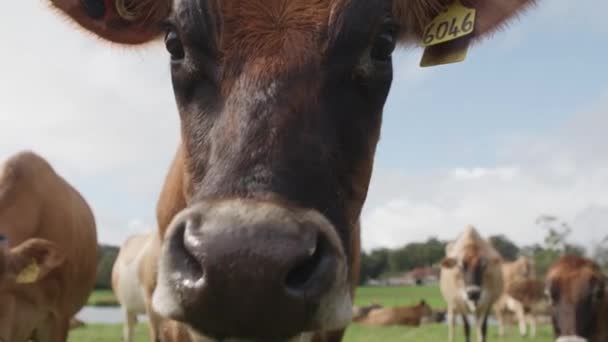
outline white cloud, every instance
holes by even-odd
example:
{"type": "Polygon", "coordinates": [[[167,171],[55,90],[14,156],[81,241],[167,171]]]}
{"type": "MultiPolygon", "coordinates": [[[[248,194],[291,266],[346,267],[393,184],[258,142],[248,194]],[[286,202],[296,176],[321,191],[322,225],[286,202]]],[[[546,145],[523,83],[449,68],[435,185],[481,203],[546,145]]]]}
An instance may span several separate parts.
{"type": "Polygon", "coordinates": [[[0,61],[0,135],[2,139],[0,158],[4,159],[19,150],[32,149],[47,158],[61,174],[80,190],[93,208],[97,219],[100,241],[120,243],[127,233],[153,228],[154,206],[164,177],[178,141],[179,123],[171,86],[167,54],[160,44],[152,44],[142,49],[129,49],[107,44],[85,32],[47,8],[46,1],[18,1],[12,3],[0,15],[0,36],[4,46],[0,61]],[[141,217],[148,224],[128,225],[131,217],[141,217]],[[23,14],[31,24],[23,25],[23,14]]]}
{"type": "Polygon", "coordinates": [[[477,226],[484,235],[504,234],[520,244],[540,242],[545,232],[533,223],[540,214],[554,214],[571,223],[575,229],[572,235],[573,240],[588,246],[594,241],[608,234],[605,226],[608,210],[608,136],[603,132],[608,125],[608,97],[591,109],[576,114],[559,128],[543,136],[530,137],[508,145],[503,151],[503,158],[509,166],[502,167],[456,168],[419,176],[410,176],[402,171],[378,169],[374,174],[362,222],[364,249],[382,246],[394,247],[433,236],[443,239],[453,239],[468,223],[477,226]]]}

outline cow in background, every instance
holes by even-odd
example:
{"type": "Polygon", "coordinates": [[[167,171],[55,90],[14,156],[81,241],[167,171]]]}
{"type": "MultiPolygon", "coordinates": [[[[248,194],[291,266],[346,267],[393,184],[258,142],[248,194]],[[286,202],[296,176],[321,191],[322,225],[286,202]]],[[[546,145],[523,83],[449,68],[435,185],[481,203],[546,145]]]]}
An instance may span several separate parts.
{"type": "Polygon", "coordinates": [[[402,325],[411,326],[419,326],[425,317],[430,317],[433,313],[432,308],[422,299],[418,304],[411,306],[406,306],[373,308],[364,315],[353,319],[353,321],[363,325],[380,326],[402,325]]]}
{"type": "Polygon", "coordinates": [[[514,312],[517,319],[520,333],[521,336],[526,336],[526,321],[530,322],[530,330],[531,336],[535,336],[535,325],[532,313],[526,311],[523,303],[510,296],[507,289],[514,283],[520,281],[534,278],[536,273],[534,267],[534,263],[531,258],[524,256],[520,256],[516,261],[503,261],[502,266],[502,271],[504,284],[503,291],[501,296],[494,306],[495,313],[498,323],[498,328],[499,336],[504,336],[504,313],[508,310],[514,312]]]}
{"type": "Polygon", "coordinates": [[[156,257],[160,249],[160,239],[156,231],[133,235],[127,238],[121,247],[112,270],[112,287],[118,301],[121,305],[125,314],[125,320],[123,330],[123,338],[125,342],[132,342],[134,330],[138,314],[147,314],[149,321],[149,338],[151,342],[155,342],[159,340],[162,318],[151,308],[152,290],[149,284],[154,282],[156,275],[156,257]]]}
{"type": "Polygon", "coordinates": [[[455,315],[461,315],[464,325],[466,342],[470,342],[470,328],[467,317],[468,314],[473,314],[476,319],[476,334],[478,342],[485,342],[487,334],[487,320],[490,310],[501,295],[503,290],[503,280],[501,266],[502,258],[489,241],[483,239],[473,226],[468,226],[456,240],[447,244],[445,258],[441,261],[440,284],[440,290],[447,304],[448,338],[450,342],[454,341],[455,315]]]}
{"type": "Polygon", "coordinates": [[[549,269],[546,276],[546,293],[550,302],[553,328],[556,342],[608,342],[608,296],[606,292],[608,283],[606,275],[602,273],[598,264],[587,258],[571,255],[566,255],[557,260],[549,269]]]}
{"type": "Polygon", "coordinates": [[[90,207],[80,193],[55,171],[47,161],[33,152],[25,151],[11,156],[0,168],[0,233],[3,237],[3,246],[0,251],[0,341],[25,342],[31,339],[37,341],[66,342],[71,319],[86,303],[95,283],[97,267],[97,236],[95,219],[90,207]]]}

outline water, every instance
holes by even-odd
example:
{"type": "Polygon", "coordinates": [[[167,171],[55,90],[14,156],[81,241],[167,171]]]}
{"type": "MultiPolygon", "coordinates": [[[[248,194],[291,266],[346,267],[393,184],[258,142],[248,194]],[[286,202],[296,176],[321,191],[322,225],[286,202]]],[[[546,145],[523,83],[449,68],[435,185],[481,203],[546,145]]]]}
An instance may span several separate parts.
{"type": "MultiPolygon", "coordinates": [[[[103,307],[85,306],[75,317],[79,319],[88,324],[116,324],[124,322],[124,314],[120,307],[103,307]]],[[[147,321],[147,317],[144,315],[139,315],[137,319],[141,322],[147,321]]]]}

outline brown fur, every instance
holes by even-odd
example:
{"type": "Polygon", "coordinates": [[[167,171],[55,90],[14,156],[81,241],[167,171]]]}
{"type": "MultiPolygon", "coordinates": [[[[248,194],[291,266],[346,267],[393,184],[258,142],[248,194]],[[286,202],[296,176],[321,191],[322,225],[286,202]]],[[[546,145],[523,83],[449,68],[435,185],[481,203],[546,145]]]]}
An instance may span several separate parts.
{"type": "Polygon", "coordinates": [[[527,334],[526,321],[530,322],[531,335],[534,336],[536,331],[536,318],[534,314],[528,310],[528,305],[532,305],[535,299],[542,300],[542,291],[541,298],[536,298],[536,292],[531,293],[527,296],[522,293],[527,287],[533,287],[529,289],[533,291],[535,273],[533,260],[528,257],[523,256],[512,262],[503,262],[502,268],[504,283],[504,291],[500,298],[494,306],[495,312],[499,325],[499,335],[504,335],[504,331],[505,311],[513,311],[517,318],[521,336],[527,334]],[[521,301],[509,294],[510,290],[526,299],[526,303],[521,301]]]}
{"type": "Polygon", "coordinates": [[[506,293],[514,299],[522,303],[526,312],[530,312],[534,306],[544,300],[544,284],[541,280],[535,279],[522,279],[510,283],[506,288],[506,293]]]}
{"type": "MultiPolygon", "coordinates": [[[[313,210],[323,215],[334,227],[347,256],[352,296],[357,283],[360,259],[359,216],[366,197],[373,166],[374,155],[380,132],[382,108],[390,87],[392,71],[385,64],[373,59],[372,54],[386,19],[394,19],[400,37],[420,37],[421,27],[444,6],[443,0],[403,0],[374,2],[362,0],[266,0],[182,1],[174,13],[168,14],[167,0],[141,1],[142,8],[150,8],[150,15],[132,22],[119,21],[111,10],[101,20],[87,19],[73,0],[52,0],[56,7],[63,10],[83,27],[110,41],[131,44],[148,41],[158,35],[159,18],[165,15],[174,24],[189,53],[182,66],[173,68],[173,84],[181,117],[181,144],[166,180],[157,208],[160,237],[164,238],[172,218],[183,209],[198,202],[231,199],[245,199],[313,210]]],[[[474,2],[479,11],[476,36],[480,36],[497,27],[531,1],[516,0],[502,1],[474,2]]],[[[337,332],[321,339],[341,340],[342,332],[337,332]]],[[[149,287],[154,288],[154,279],[150,276],[149,287]]]]}
{"type": "Polygon", "coordinates": [[[551,302],[551,310],[553,318],[553,325],[556,338],[560,336],[578,336],[586,338],[590,342],[604,342],[608,341],[608,300],[607,288],[608,281],[598,265],[592,260],[582,257],[571,255],[566,255],[557,260],[548,270],[546,278],[546,290],[551,302]]]}
{"type": "MultiPolygon", "coordinates": [[[[95,221],[92,211],[80,193],[55,172],[48,162],[33,152],[21,152],[9,158],[4,165],[0,167],[0,234],[7,237],[15,255],[19,255],[22,251],[29,250],[28,255],[38,260],[43,272],[40,279],[34,284],[17,284],[10,289],[2,291],[0,302],[9,304],[0,306],[0,337],[12,341],[19,340],[20,336],[35,334],[48,336],[52,342],[64,342],[67,337],[70,319],[85,305],[96,278],[97,258],[97,238],[95,221]],[[61,261],[52,261],[49,248],[56,248],[61,255],[61,261]],[[40,249],[38,253],[30,249],[34,244],[40,249]],[[44,275],[47,265],[49,273],[44,275]],[[55,266],[44,263],[53,262],[55,266]]],[[[24,263],[29,263],[30,259],[20,261],[13,258],[12,268],[21,269],[24,263]]]]}
{"type": "Polygon", "coordinates": [[[388,308],[378,308],[372,309],[364,316],[353,320],[353,321],[364,325],[381,326],[400,325],[413,326],[419,326],[421,323],[423,318],[432,315],[432,309],[426,302],[422,301],[418,304],[413,306],[404,306],[388,308]]]}

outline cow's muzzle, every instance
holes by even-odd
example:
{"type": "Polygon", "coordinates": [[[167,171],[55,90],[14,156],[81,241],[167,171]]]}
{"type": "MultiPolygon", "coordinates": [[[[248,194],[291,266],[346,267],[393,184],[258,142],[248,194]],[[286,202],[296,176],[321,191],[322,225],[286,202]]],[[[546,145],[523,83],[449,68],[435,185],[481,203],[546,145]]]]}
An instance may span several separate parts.
{"type": "Polygon", "coordinates": [[[154,308],[162,315],[185,323],[198,333],[215,338],[285,339],[306,331],[335,329],[346,326],[351,318],[351,305],[346,258],[342,244],[332,224],[316,211],[287,208],[273,203],[241,200],[199,203],[177,215],[166,232],[159,263],[158,285],[153,298],[154,308]]]}

